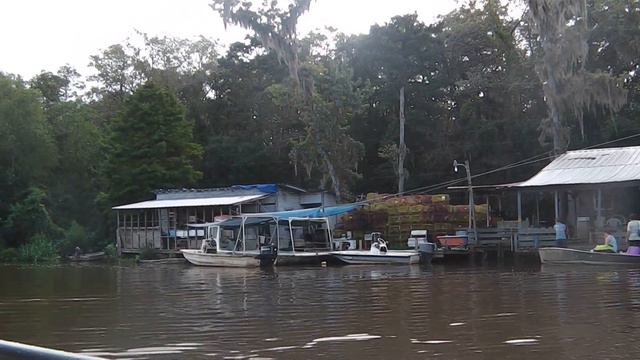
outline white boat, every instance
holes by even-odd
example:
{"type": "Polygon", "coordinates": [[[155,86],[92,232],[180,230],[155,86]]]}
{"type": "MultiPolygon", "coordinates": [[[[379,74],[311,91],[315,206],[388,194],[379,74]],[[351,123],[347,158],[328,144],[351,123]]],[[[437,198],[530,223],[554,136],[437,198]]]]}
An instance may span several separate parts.
{"type": "Polygon", "coordinates": [[[354,209],[357,205],[349,204],[323,208],[305,209],[265,213],[248,213],[217,223],[196,225],[208,229],[207,236],[199,250],[181,250],[186,259],[195,265],[246,267],[259,266],[255,264],[270,265],[274,263],[278,265],[318,264],[330,258],[332,236],[330,222],[328,217],[354,209]]]}
{"type": "Polygon", "coordinates": [[[273,244],[277,249],[277,257],[275,265],[279,266],[294,265],[318,265],[330,258],[332,233],[330,222],[328,217],[307,214],[308,209],[266,213],[244,214],[239,218],[244,219],[244,232],[249,244],[253,242],[273,244]]]}
{"type": "Polygon", "coordinates": [[[373,242],[370,250],[348,250],[331,252],[331,255],[343,262],[349,264],[397,264],[402,265],[415,264],[420,261],[420,257],[419,252],[412,250],[388,250],[386,243],[382,238],[379,238],[373,242]]]}
{"type": "MultiPolygon", "coordinates": [[[[191,227],[204,227],[206,230],[200,249],[182,249],[181,252],[186,260],[195,265],[203,266],[226,267],[241,267],[246,268],[272,265],[276,258],[276,252],[272,247],[266,246],[262,246],[259,250],[256,243],[248,248],[244,228],[243,231],[235,231],[233,234],[237,232],[236,241],[231,241],[223,239],[223,232],[222,223],[192,224],[191,227]]],[[[242,224],[244,227],[244,218],[242,224]]]]}

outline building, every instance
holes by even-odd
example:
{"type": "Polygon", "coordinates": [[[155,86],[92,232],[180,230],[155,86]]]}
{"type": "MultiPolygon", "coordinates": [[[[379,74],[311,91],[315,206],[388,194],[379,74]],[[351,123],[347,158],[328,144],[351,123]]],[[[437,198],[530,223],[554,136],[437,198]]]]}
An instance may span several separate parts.
{"type": "Polygon", "coordinates": [[[145,201],[113,207],[117,214],[116,240],[120,253],[137,253],[147,248],[170,252],[188,248],[199,248],[203,235],[203,230],[188,227],[189,224],[194,224],[212,222],[243,213],[253,213],[292,210],[336,205],[336,198],[331,192],[310,192],[294,186],[283,184],[256,184],[254,185],[235,185],[225,188],[156,190],[154,200],[145,201]]]}
{"type": "MultiPolygon", "coordinates": [[[[626,224],[631,214],[640,214],[640,146],[568,151],[556,158],[535,175],[526,181],[497,185],[473,186],[476,197],[476,203],[489,203],[492,216],[503,220],[493,224],[488,232],[506,233],[505,227],[528,241],[514,242],[516,249],[523,246],[534,247],[554,244],[555,235],[552,227],[556,218],[565,223],[569,230],[569,235],[575,245],[592,246],[601,236],[601,232],[606,226],[620,240],[626,239],[626,224]]],[[[449,189],[457,191],[466,191],[466,187],[458,186],[449,189]]],[[[483,230],[478,230],[479,242],[482,243],[483,230]]]]}

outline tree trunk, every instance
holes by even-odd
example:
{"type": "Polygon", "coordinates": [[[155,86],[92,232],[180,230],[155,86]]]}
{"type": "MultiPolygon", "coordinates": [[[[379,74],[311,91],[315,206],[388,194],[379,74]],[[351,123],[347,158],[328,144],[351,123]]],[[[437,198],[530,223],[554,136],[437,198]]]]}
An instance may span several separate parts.
{"type": "Polygon", "coordinates": [[[405,173],[404,163],[406,154],[405,135],[405,117],[404,108],[405,96],[404,98],[405,87],[401,86],[399,94],[399,121],[400,125],[399,136],[398,165],[398,193],[404,193],[405,173]]]}
{"type": "Polygon", "coordinates": [[[334,167],[327,153],[318,145],[318,149],[326,166],[332,181],[332,186],[338,203],[341,199],[341,190],[340,181],[337,175],[334,167]]]}

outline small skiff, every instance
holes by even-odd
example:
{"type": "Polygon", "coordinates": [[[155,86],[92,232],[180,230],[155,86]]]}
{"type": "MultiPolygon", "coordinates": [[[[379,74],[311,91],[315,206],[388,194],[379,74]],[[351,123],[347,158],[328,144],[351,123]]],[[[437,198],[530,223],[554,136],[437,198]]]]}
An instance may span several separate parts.
{"type": "Polygon", "coordinates": [[[256,254],[247,254],[215,253],[206,253],[201,250],[189,249],[182,249],[181,252],[186,260],[195,265],[203,266],[226,267],[242,267],[246,268],[251,267],[259,267],[262,263],[256,254]]]}
{"type": "Polygon", "coordinates": [[[617,253],[595,252],[575,249],[551,247],[538,248],[540,259],[542,263],[565,264],[582,264],[605,265],[635,265],[640,266],[640,256],[634,255],[628,255],[624,253],[617,253]]]}
{"type": "Polygon", "coordinates": [[[68,260],[74,262],[82,262],[97,261],[101,260],[105,258],[105,253],[103,252],[95,252],[93,253],[89,253],[80,255],[76,255],[68,256],[68,260]]]}

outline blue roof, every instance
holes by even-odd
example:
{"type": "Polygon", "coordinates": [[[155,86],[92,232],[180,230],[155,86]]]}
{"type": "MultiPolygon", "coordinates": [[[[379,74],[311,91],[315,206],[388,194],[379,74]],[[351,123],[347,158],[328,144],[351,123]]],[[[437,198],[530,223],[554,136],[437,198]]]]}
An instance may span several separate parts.
{"type": "Polygon", "coordinates": [[[254,190],[254,189],[264,193],[276,193],[278,192],[278,188],[277,184],[251,184],[247,185],[232,185],[231,188],[234,189],[250,190],[254,190]]]}

